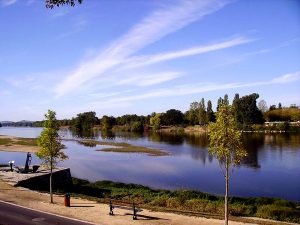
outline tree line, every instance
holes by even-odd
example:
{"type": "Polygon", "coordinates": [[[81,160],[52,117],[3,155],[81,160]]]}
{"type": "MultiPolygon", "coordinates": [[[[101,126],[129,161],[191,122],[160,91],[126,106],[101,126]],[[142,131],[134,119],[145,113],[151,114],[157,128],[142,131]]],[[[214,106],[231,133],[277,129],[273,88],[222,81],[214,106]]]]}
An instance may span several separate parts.
{"type": "MultiPolygon", "coordinates": [[[[95,112],[85,112],[77,114],[77,116],[71,119],[58,120],[60,126],[68,126],[80,131],[90,129],[96,126],[102,129],[119,129],[125,131],[141,131],[149,129],[159,129],[168,126],[181,126],[181,127],[198,125],[205,126],[211,122],[215,122],[216,114],[222,104],[229,105],[230,103],[233,107],[234,116],[237,122],[239,129],[244,129],[256,124],[262,124],[266,121],[300,121],[300,110],[296,105],[292,105],[289,107],[282,107],[280,102],[278,106],[272,105],[268,108],[266,102],[263,100],[257,103],[260,94],[255,93],[239,97],[239,94],[235,94],[234,98],[231,103],[227,94],[217,100],[216,112],[212,109],[214,108],[211,100],[206,101],[203,97],[199,102],[195,101],[190,104],[189,108],[185,113],[177,109],[170,109],[165,112],[159,113],[153,112],[152,114],[145,116],[144,115],[128,114],[116,117],[107,115],[102,116],[102,118],[98,118],[95,112]]],[[[44,121],[33,122],[32,126],[42,126],[44,121]]]]}

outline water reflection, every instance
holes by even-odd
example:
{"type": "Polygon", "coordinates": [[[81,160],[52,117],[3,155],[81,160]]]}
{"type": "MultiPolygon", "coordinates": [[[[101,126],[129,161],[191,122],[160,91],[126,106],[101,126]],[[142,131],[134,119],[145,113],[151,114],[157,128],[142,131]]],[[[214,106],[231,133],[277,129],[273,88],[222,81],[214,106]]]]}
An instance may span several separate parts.
{"type": "MultiPolygon", "coordinates": [[[[70,167],[73,176],[94,181],[103,179],[141,184],[155,188],[164,188],[168,189],[185,188],[220,194],[224,194],[224,180],[217,161],[207,152],[208,140],[207,134],[188,134],[182,135],[171,133],[138,133],[103,131],[95,131],[78,134],[71,130],[60,130],[60,135],[65,139],[91,139],[103,141],[130,142],[130,144],[161,149],[170,152],[170,156],[154,157],[142,154],[109,153],[96,151],[99,147],[87,147],[72,141],[63,141],[67,147],[66,152],[70,159],[63,162],[63,166],[70,167]]],[[[243,133],[243,142],[248,154],[239,167],[237,167],[231,180],[231,194],[242,196],[269,196],[285,198],[300,202],[300,135],[292,133],[288,134],[243,133]]],[[[36,137],[41,133],[41,128],[0,128],[0,134],[5,134],[22,137],[36,137]]],[[[21,166],[26,157],[24,153],[12,153],[0,152],[0,163],[15,159],[21,166]]]]}

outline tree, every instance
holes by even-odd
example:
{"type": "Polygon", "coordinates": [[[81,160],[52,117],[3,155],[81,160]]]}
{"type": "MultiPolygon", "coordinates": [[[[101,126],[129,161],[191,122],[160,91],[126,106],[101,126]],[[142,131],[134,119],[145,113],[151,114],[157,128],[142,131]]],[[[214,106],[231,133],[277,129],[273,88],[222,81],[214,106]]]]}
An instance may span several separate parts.
{"type": "Polygon", "coordinates": [[[220,96],[217,102],[217,111],[219,111],[219,109],[223,103],[223,100],[220,96]]]}
{"type": "Polygon", "coordinates": [[[77,129],[79,131],[88,130],[92,128],[93,128],[93,126],[99,123],[99,121],[97,117],[96,118],[96,113],[91,111],[92,112],[86,112],[77,114],[77,116],[74,120],[73,118],[73,127],[77,129]]]}
{"type": "Polygon", "coordinates": [[[179,110],[173,109],[169,109],[171,110],[166,111],[166,113],[162,114],[161,117],[161,123],[165,125],[173,125],[182,124],[184,120],[184,116],[182,112],[179,110]]]}
{"type": "Polygon", "coordinates": [[[83,1],[84,0],[47,0],[45,1],[46,5],[46,8],[50,8],[50,9],[54,8],[54,6],[60,7],[58,6],[66,5],[75,6],[75,5],[77,1],[80,5],[83,1]]]}
{"type": "Polygon", "coordinates": [[[264,121],[262,113],[257,107],[256,103],[256,99],[259,98],[259,94],[254,93],[253,94],[244,96],[240,98],[235,98],[233,103],[235,116],[236,120],[239,124],[239,126],[246,128],[248,125],[253,124],[260,124],[264,121]]]}
{"type": "Polygon", "coordinates": [[[225,105],[229,105],[229,101],[228,94],[226,94],[225,93],[223,102],[225,105]]]}
{"type": "Polygon", "coordinates": [[[218,160],[223,173],[225,177],[225,185],[226,189],[225,196],[225,225],[228,225],[228,217],[229,213],[228,204],[228,199],[229,183],[228,185],[229,177],[229,169],[234,166],[240,163],[241,159],[247,155],[246,151],[243,149],[241,139],[241,132],[238,131],[234,115],[233,108],[230,106],[224,104],[220,106],[219,110],[216,114],[216,123],[210,123],[208,127],[209,143],[208,151],[211,155],[215,156],[218,160]]]}
{"type": "Polygon", "coordinates": [[[199,109],[199,103],[195,101],[190,104],[190,108],[188,112],[187,117],[190,123],[191,124],[193,125],[198,124],[199,120],[199,113],[198,115],[199,109]]]}
{"type": "Polygon", "coordinates": [[[64,153],[62,150],[64,149],[64,145],[62,144],[58,134],[59,126],[59,124],[56,118],[56,114],[54,111],[48,110],[48,112],[45,116],[44,128],[39,137],[38,138],[37,143],[40,148],[38,152],[36,154],[50,170],[50,202],[53,203],[53,199],[52,184],[53,186],[52,178],[52,174],[53,170],[57,164],[59,162],[64,160],[68,158],[64,153]]]}
{"type": "Polygon", "coordinates": [[[260,100],[258,104],[258,109],[263,113],[265,113],[268,109],[267,104],[265,100],[260,100]]]}
{"type": "Polygon", "coordinates": [[[209,100],[208,99],[207,106],[207,121],[210,122],[215,122],[215,117],[214,113],[212,109],[212,102],[209,100]]]}
{"type": "Polygon", "coordinates": [[[278,109],[282,109],[282,105],[279,101],[278,105],[278,109]]]}
{"type": "Polygon", "coordinates": [[[202,125],[207,123],[207,118],[206,111],[205,102],[204,98],[202,98],[199,104],[199,124],[202,125]]]}
{"type": "Polygon", "coordinates": [[[101,120],[101,124],[103,129],[106,130],[111,129],[116,123],[116,119],[112,116],[108,116],[104,115],[101,120]]]}
{"type": "Polygon", "coordinates": [[[155,115],[150,118],[150,125],[153,126],[153,129],[156,130],[160,128],[161,124],[161,114],[157,113],[155,115]]]}

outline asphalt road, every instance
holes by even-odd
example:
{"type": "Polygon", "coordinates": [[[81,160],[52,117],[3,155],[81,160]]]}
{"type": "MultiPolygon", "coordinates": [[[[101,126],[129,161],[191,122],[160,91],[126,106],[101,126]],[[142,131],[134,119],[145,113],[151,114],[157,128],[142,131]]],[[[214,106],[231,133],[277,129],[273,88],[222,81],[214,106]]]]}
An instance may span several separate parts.
{"type": "Polygon", "coordinates": [[[37,211],[14,205],[0,201],[0,225],[37,225],[35,224],[42,225],[91,225],[91,223],[78,221],[79,220],[73,220],[68,218],[57,216],[50,214],[37,211]]]}

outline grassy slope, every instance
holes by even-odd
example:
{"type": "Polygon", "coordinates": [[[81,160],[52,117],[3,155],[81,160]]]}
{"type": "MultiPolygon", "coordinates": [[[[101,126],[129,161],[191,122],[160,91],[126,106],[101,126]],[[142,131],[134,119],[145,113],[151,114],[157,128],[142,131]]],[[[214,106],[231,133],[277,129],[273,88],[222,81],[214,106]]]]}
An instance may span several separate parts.
{"type": "MultiPolygon", "coordinates": [[[[109,181],[98,181],[94,183],[90,183],[87,181],[73,178],[74,187],[72,192],[87,196],[98,197],[100,202],[104,198],[110,198],[124,200],[129,200],[129,193],[131,201],[132,199],[143,207],[159,210],[174,210],[205,213],[222,215],[224,208],[224,198],[222,197],[196,191],[178,190],[174,191],[162,190],[154,190],[144,186],[140,185],[118,183],[109,181]]],[[[279,220],[283,221],[300,223],[300,210],[296,203],[280,199],[270,198],[248,198],[232,197],[230,200],[230,214],[236,216],[254,216],[262,218],[279,220]]]]}

